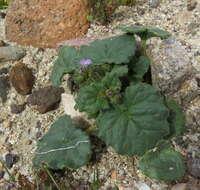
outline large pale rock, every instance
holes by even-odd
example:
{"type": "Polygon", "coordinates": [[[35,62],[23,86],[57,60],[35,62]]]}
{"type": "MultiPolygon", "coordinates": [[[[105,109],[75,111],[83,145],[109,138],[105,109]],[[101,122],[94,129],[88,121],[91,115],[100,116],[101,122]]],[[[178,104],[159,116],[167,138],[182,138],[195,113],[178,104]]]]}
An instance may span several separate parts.
{"type": "Polygon", "coordinates": [[[31,45],[39,47],[54,47],[56,43],[63,41],[63,40],[75,38],[83,36],[87,31],[89,25],[87,20],[88,10],[88,5],[87,0],[24,0],[13,0],[10,4],[8,10],[6,18],[6,37],[10,40],[18,43],[24,45],[31,45]]]}
{"type": "Polygon", "coordinates": [[[75,110],[74,105],[75,107],[76,102],[75,104],[74,96],[70,94],[63,93],[61,96],[62,98],[61,97],[62,106],[63,104],[65,114],[70,115],[72,117],[76,117],[83,116],[83,113],[81,113],[77,110],[75,110]]]}
{"type": "Polygon", "coordinates": [[[171,37],[166,40],[162,41],[152,40],[147,52],[151,59],[151,65],[152,77],[153,85],[159,88],[164,95],[171,98],[175,99],[178,103],[182,105],[186,113],[186,117],[188,126],[200,125],[198,122],[200,121],[200,89],[199,85],[200,75],[197,70],[193,66],[190,57],[187,52],[183,45],[174,37],[171,37]]]}
{"type": "Polygon", "coordinates": [[[15,46],[1,46],[0,49],[0,63],[2,62],[13,61],[17,61],[24,57],[26,54],[25,50],[19,47],[15,46]]]}

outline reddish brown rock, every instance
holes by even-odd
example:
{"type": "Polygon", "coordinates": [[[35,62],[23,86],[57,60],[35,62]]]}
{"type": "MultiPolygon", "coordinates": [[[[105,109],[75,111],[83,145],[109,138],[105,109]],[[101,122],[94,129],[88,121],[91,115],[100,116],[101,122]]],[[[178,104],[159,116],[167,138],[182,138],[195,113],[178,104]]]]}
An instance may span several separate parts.
{"type": "Polygon", "coordinates": [[[28,97],[27,102],[30,105],[36,105],[36,109],[40,112],[38,113],[45,113],[49,111],[53,110],[57,108],[60,102],[61,98],[61,94],[64,93],[64,89],[61,87],[53,86],[49,86],[47,87],[41,88],[35,91],[28,97]]]}
{"type": "Polygon", "coordinates": [[[89,26],[87,18],[88,12],[88,0],[24,0],[13,0],[10,4],[8,10],[6,18],[6,37],[11,41],[13,41],[23,45],[30,45],[40,47],[54,47],[56,43],[69,39],[80,37],[86,33],[89,26]]]}
{"type": "Polygon", "coordinates": [[[34,77],[31,69],[26,66],[26,65],[22,63],[18,63],[12,68],[9,74],[9,77],[12,85],[16,90],[19,94],[26,95],[31,93],[34,82],[34,77]]]}
{"type": "Polygon", "coordinates": [[[187,0],[187,10],[190,11],[191,11],[196,8],[197,4],[197,1],[195,0],[187,0]]]}

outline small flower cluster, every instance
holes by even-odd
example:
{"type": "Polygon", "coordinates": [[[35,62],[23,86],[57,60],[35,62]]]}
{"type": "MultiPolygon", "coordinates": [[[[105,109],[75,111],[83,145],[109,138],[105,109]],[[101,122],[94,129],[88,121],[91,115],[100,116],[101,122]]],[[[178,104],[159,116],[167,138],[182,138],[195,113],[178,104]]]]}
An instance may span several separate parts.
{"type": "Polygon", "coordinates": [[[81,61],[79,62],[81,66],[86,67],[91,64],[92,64],[92,60],[88,59],[81,59],[83,60],[79,60],[81,61]]]}

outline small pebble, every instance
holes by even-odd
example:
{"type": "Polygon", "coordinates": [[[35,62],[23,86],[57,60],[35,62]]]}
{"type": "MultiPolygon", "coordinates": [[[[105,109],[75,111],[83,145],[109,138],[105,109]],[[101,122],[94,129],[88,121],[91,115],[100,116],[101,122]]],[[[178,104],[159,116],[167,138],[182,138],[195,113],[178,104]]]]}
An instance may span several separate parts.
{"type": "Polygon", "coordinates": [[[196,78],[197,84],[199,88],[200,86],[200,78],[196,78]]]}
{"type": "Polygon", "coordinates": [[[198,178],[200,177],[200,159],[196,159],[190,158],[187,163],[187,167],[190,174],[195,177],[198,178]]]}
{"type": "Polygon", "coordinates": [[[19,157],[16,155],[9,153],[7,155],[6,153],[5,159],[6,165],[10,170],[14,164],[19,160],[19,157]]]}
{"type": "Polygon", "coordinates": [[[12,126],[12,122],[10,121],[5,120],[3,123],[3,127],[6,128],[10,128],[12,126]]]}
{"type": "Polygon", "coordinates": [[[187,10],[190,11],[194,10],[196,8],[197,4],[198,3],[194,0],[188,0],[187,6],[187,10]]]}
{"type": "MultiPolygon", "coordinates": [[[[6,150],[10,152],[11,151],[14,149],[12,144],[9,142],[8,143],[6,139],[4,145],[4,146],[6,150]]],[[[8,139],[9,139],[9,138],[8,137],[8,139]]]]}
{"type": "Polygon", "coordinates": [[[9,74],[10,80],[12,85],[19,94],[24,95],[30,94],[32,90],[34,83],[34,77],[31,69],[26,66],[26,65],[22,63],[18,63],[13,67],[12,68],[9,74]]]}
{"type": "Polygon", "coordinates": [[[31,145],[32,144],[32,140],[29,139],[26,143],[27,145],[31,145]]]}
{"type": "Polygon", "coordinates": [[[2,170],[0,170],[0,181],[4,176],[5,172],[2,170]]]}
{"type": "Polygon", "coordinates": [[[0,40],[0,47],[5,46],[6,46],[6,43],[2,40],[0,40]]]}
{"type": "Polygon", "coordinates": [[[151,0],[150,5],[151,8],[158,8],[159,4],[160,6],[161,0],[151,0]]]}
{"type": "Polygon", "coordinates": [[[36,134],[36,139],[39,139],[42,135],[42,134],[39,130],[36,134]]]}
{"type": "Polygon", "coordinates": [[[11,104],[10,109],[11,109],[11,113],[16,114],[18,114],[24,111],[25,108],[25,104],[21,104],[19,105],[15,104],[11,104]]]}
{"type": "Polygon", "coordinates": [[[0,69],[0,75],[8,74],[9,71],[8,68],[4,68],[0,69]]]}
{"type": "Polygon", "coordinates": [[[2,12],[0,12],[0,18],[4,19],[6,17],[6,13],[2,12]]]}

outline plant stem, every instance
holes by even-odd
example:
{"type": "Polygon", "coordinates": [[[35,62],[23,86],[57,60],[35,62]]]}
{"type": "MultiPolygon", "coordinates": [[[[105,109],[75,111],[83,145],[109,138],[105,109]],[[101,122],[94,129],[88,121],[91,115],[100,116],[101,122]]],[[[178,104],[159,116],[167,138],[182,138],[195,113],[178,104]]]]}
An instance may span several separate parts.
{"type": "Polygon", "coordinates": [[[47,173],[57,188],[58,190],[62,190],[60,188],[53,177],[50,172],[46,166],[44,166],[44,168],[47,173]]]}
{"type": "Polygon", "coordinates": [[[142,48],[142,53],[145,57],[147,55],[146,52],[146,40],[142,40],[141,42],[142,48]]]}

